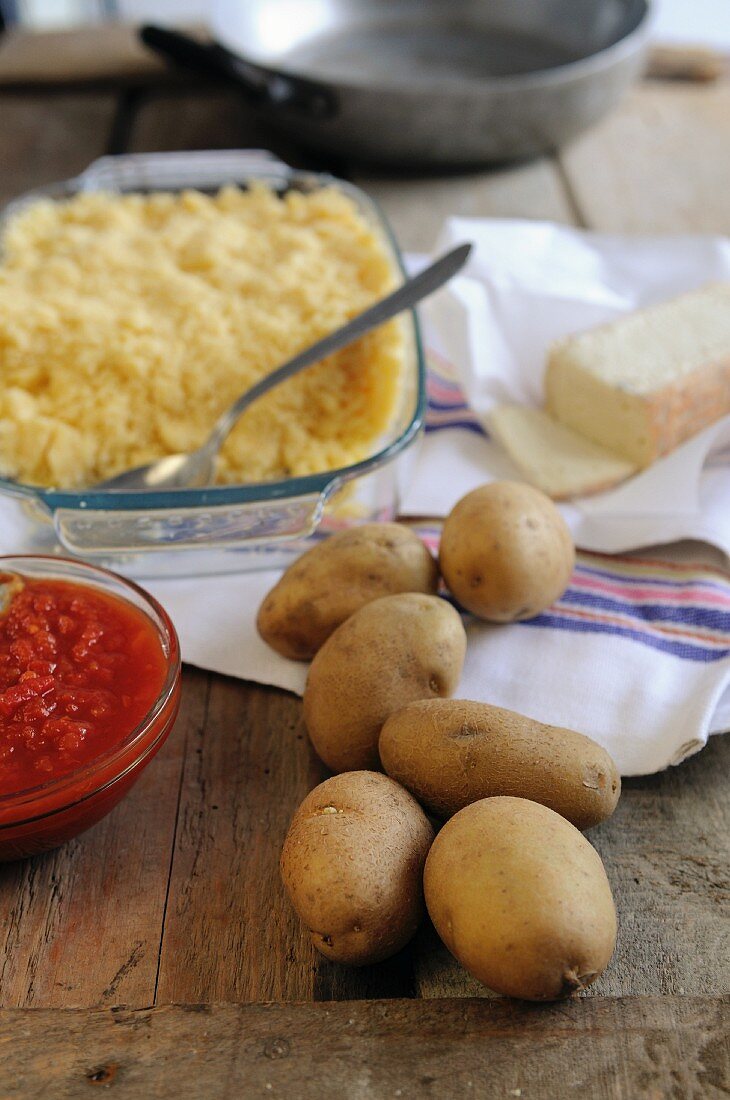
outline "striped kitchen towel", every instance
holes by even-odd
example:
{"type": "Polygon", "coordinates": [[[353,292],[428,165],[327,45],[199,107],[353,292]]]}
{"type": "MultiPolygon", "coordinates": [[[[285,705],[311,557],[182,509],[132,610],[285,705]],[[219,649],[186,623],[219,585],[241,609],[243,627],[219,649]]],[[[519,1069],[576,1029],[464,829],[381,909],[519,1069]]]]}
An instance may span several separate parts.
{"type": "Polygon", "coordinates": [[[662,652],[692,661],[713,662],[730,656],[730,599],[725,578],[709,569],[681,563],[581,553],[569,589],[552,608],[531,620],[530,625],[586,633],[601,633],[631,639],[662,652]]]}
{"type": "MultiPolygon", "coordinates": [[[[695,561],[666,561],[660,559],[579,552],[569,588],[551,608],[531,620],[509,625],[491,625],[465,615],[468,640],[467,659],[458,695],[502,705],[545,722],[581,730],[605,746],[612,753],[623,775],[649,774],[678,763],[703,747],[709,735],[730,730],[730,572],[695,561]]],[[[434,550],[438,543],[438,528],[421,528],[421,535],[434,550]]]]}
{"type": "MultiPolygon", "coordinates": [[[[491,625],[465,614],[468,641],[467,658],[457,696],[502,705],[547,723],[567,726],[585,733],[609,749],[623,775],[649,774],[681,761],[704,746],[709,735],[730,729],[730,573],[696,561],[668,562],[652,558],[580,553],[570,586],[560,600],[536,619],[509,625],[491,625]]],[[[281,574],[268,572],[205,579],[205,612],[187,580],[151,581],[146,585],[166,605],[178,628],[185,660],[198,666],[303,693],[307,666],[280,658],[261,641],[254,626],[257,607],[281,574]]],[[[439,526],[419,524],[416,528],[433,551],[438,550],[439,526]]]]}
{"type": "Polygon", "coordinates": [[[532,620],[504,627],[488,625],[471,618],[467,622],[468,652],[460,693],[523,712],[539,720],[580,730],[604,745],[612,753],[623,775],[649,774],[678,763],[703,747],[710,734],[730,730],[730,575],[694,562],[670,565],[650,559],[612,558],[581,552],[568,590],[550,609],[532,620]]]}
{"type": "Polygon", "coordinates": [[[470,407],[453,368],[449,362],[434,351],[429,349],[426,387],[427,405],[424,428],[426,436],[433,435],[447,429],[460,429],[488,439],[485,427],[470,407]]]}

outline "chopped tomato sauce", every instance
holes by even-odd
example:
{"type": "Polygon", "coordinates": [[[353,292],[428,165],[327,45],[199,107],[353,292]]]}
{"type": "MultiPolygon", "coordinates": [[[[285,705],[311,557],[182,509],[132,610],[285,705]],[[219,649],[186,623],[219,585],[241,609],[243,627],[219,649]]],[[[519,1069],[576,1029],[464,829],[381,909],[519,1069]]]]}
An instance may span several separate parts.
{"type": "Polygon", "coordinates": [[[155,627],[143,612],[121,599],[87,586],[55,579],[41,579],[0,576],[12,598],[0,616],[0,795],[13,793],[60,778],[123,742],[148,713],[164,685],[167,661],[155,627]]]}

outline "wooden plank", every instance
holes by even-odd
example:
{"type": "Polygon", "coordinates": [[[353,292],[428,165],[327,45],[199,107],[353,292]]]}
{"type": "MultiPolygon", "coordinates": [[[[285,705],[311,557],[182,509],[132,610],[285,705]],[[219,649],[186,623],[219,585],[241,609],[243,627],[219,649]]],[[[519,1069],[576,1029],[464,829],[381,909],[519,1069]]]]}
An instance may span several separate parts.
{"type": "MultiPolygon", "coordinates": [[[[615,996],[717,994],[730,990],[727,913],[730,896],[730,801],[727,797],[727,776],[730,771],[730,737],[713,737],[704,751],[682,765],[654,776],[625,780],[621,801],[612,819],[587,834],[604,860],[619,913],[619,934],[616,952],[608,969],[589,991],[589,996],[615,996]]],[[[457,966],[433,932],[425,931],[417,955],[418,988],[421,996],[493,996],[457,966]]]]}
{"type": "Polygon", "coordinates": [[[689,1100],[721,1100],[730,1086],[728,1059],[728,1003],[714,998],[579,999],[552,1006],[527,1005],[506,1001],[379,1001],[317,1005],[186,1005],[136,1011],[49,1012],[7,1011],[0,1013],[3,1097],[37,1100],[51,1095],[63,1100],[88,1097],[90,1084],[113,1089],[115,1096],[182,1100],[201,1097],[282,1097],[300,1100],[403,1098],[525,1097],[552,1100],[585,1093],[601,1100],[659,1100],[660,1096],[689,1100]]]}
{"type": "MultiPolygon", "coordinates": [[[[45,87],[84,83],[146,84],[186,79],[185,75],[168,66],[166,62],[140,42],[136,24],[104,22],[96,25],[80,25],[68,31],[31,31],[15,28],[5,34],[0,43],[0,85],[13,86],[41,85],[45,87]]],[[[654,78],[708,81],[716,79],[727,71],[728,60],[725,55],[703,47],[665,46],[653,48],[649,58],[647,73],[654,78]]],[[[188,23],[187,30],[200,38],[210,37],[204,26],[188,23]]]]}
{"type": "Polygon", "coordinates": [[[713,737],[704,751],[680,766],[654,776],[626,780],[620,809],[612,820],[590,834],[605,862],[619,908],[620,931],[616,956],[597,989],[603,994],[659,992],[669,994],[721,993],[730,989],[730,953],[728,949],[728,905],[730,898],[730,803],[727,792],[727,777],[730,772],[730,737],[713,737]]]}
{"type": "Polygon", "coordinates": [[[159,91],[142,94],[135,108],[135,116],[130,127],[128,152],[223,148],[262,148],[270,151],[292,166],[303,166],[313,170],[327,170],[339,175],[343,175],[343,166],[333,158],[313,153],[301,147],[287,134],[279,131],[264,120],[248,104],[244,96],[234,88],[188,91],[183,89],[159,91]]]}
{"type": "Polygon", "coordinates": [[[34,32],[13,29],[0,40],[0,87],[52,87],[60,85],[109,84],[113,85],[163,83],[188,79],[168,65],[165,61],[139,41],[136,27],[131,25],[107,23],[102,25],[78,27],[68,31],[34,32]]]}
{"type": "Polygon", "coordinates": [[[708,46],[664,43],[654,45],[651,50],[644,76],[657,80],[680,80],[696,82],[712,82],[730,74],[730,55],[708,46]]]}
{"type": "MultiPolygon", "coordinates": [[[[312,996],[315,1001],[369,1000],[383,998],[410,997],[418,995],[415,970],[419,951],[419,940],[417,936],[413,942],[395,956],[376,965],[355,968],[329,962],[315,954],[315,973],[312,996]]],[[[452,959],[452,966],[457,967],[452,959]]]]}
{"type": "Polygon", "coordinates": [[[139,152],[216,148],[232,148],[256,144],[256,124],[240,93],[228,89],[189,92],[184,90],[174,91],[152,92],[140,102],[130,135],[128,151],[139,152]]]}
{"type": "Polygon", "coordinates": [[[475,217],[516,217],[543,218],[565,223],[573,222],[573,213],[559,174],[551,160],[545,158],[533,162],[505,168],[424,178],[386,176],[363,172],[355,173],[355,182],[366,189],[383,207],[403,248],[414,251],[430,251],[434,246],[437,235],[445,219],[450,216],[475,217]]]}
{"type": "Polygon", "coordinates": [[[327,774],[308,743],[301,716],[301,701],[280,692],[213,676],[206,717],[188,748],[159,972],[157,1003],[191,1001],[334,1000],[409,995],[413,990],[413,971],[409,951],[380,966],[356,969],[332,965],[316,953],[284,893],[279,874],[279,854],[292,814],[305,795],[327,774]]]}
{"type": "MultiPolygon", "coordinates": [[[[409,951],[380,966],[355,970],[332,965],[315,955],[282,893],[278,876],[278,854],[288,821],[300,799],[324,775],[304,737],[299,702],[268,691],[213,678],[214,692],[196,760],[188,763],[160,977],[158,1001],[294,999],[336,1000],[417,994],[422,997],[494,996],[459,967],[427,925],[409,951]],[[234,817],[220,817],[210,806],[232,806],[234,817]],[[237,732],[238,715],[245,715],[245,732],[237,732]],[[235,914],[225,939],[226,914],[235,914]]],[[[728,899],[727,837],[730,833],[730,809],[722,790],[730,759],[730,739],[715,738],[700,756],[659,776],[627,781],[622,801],[614,818],[589,834],[606,862],[620,916],[620,936],[614,961],[592,991],[593,995],[692,994],[721,992],[730,986],[730,960],[724,947],[723,903],[728,899]]]]}
{"type": "Polygon", "coordinates": [[[324,774],[310,747],[302,726],[300,701],[282,693],[214,676],[205,718],[190,743],[185,764],[178,827],[160,964],[158,1001],[267,1000],[311,999],[316,965],[313,950],[284,895],[278,868],[279,853],[293,810],[324,774]]]}
{"type": "Polygon", "coordinates": [[[196,672],[186,674],[181,715],[169,740],[132,790],[107,818],[78,838],[45,855],[0,867],[0,1004],[7,1006],[83,1006],[124,1003],[134,1006],[153,1002],[185,744],[190,732],[200,724],[207,694],[208,675],[196,672]]]}
{"type": "Polygon", "coordinates": [[[105,152],[116,105],[116,96],[109,94],[61,95],[50,97],[39,94],[6,94],[0,94],[0,141],[2,145],[2,159],[0,169],[0,202],[31,188],[75,175],[91,161],[105,152]]]}
{"type": "Polygon", "coordinates": [[[561,159],[569,185],[587,226],[609,232],[658,233],[694,232],[727,233],[730,229],[730,145],[727,121],[730,116],[730,81],[707,86],[642,83],[612,114],[563,152],[561,159]]]}

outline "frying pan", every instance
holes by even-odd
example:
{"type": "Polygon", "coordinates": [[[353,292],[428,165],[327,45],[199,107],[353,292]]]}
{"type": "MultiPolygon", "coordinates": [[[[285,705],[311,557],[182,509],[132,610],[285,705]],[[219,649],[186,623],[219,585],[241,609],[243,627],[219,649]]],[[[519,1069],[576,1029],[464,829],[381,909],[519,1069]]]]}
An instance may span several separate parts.
{"type": "Polygon", "coordinates": [[[242,87],[263,117],[301,143],[351,159],[412,167],[455,167],[527,157],[553,150],[594,122],[616,102],[643,67],[650,25],[649,0],[214,0],[211,23],[215,42],[207,45],[163,28],[145,27],[142,40],[180,63],[227,75],[242,87]]]}

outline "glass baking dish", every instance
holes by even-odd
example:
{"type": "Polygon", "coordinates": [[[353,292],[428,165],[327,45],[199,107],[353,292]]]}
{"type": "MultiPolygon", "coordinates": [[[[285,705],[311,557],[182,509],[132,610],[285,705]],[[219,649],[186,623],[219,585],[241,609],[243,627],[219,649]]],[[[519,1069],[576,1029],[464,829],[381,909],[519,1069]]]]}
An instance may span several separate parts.
{"type": "MultiPolygon", "coordinates": [[[[13,499],[22,513],[13,517],[14,537],[24,544],[5,548],[17,551],[72,554],[136,576],[194,575],[278,567],[306,548],[309,539],[353,523],[394,517],[398,504],[396,458],[419,435],[425,410],[425,366],[416,312],[406,316],[406,358],[400,407],[391,427],[370,457],[347,467],[285,480],[180,490],[133,493],[109,493],[93,489],[73,491],[39,488],[0,477],[0,508],[4,511],[13,499]],[[351,487],[344,508],[328,507],[334,496],[347,485],[351,487]]],[[[360,212],[380,233],[396,268],[404,274],[402,257],[389,226],[375,203],[361,189],[328,175],[295,170],[263,151],[235,151],[138,154],[101,158],[76,178],[30,191],[9,203],[0,216],[0,225],[26,205],[40,198],[62,199],[84,191],[140,192],[192,188],[210,192],[231,183],[244,187],[252,181],[262,181],[281,193],[293,189],[306,192],[334,185],[354,201],[360,212]]]]}

